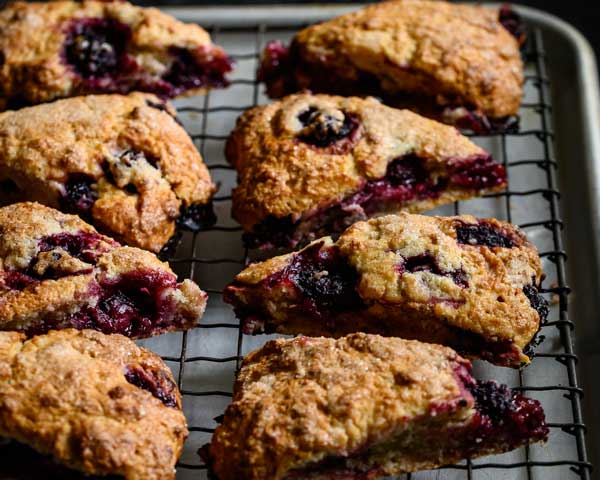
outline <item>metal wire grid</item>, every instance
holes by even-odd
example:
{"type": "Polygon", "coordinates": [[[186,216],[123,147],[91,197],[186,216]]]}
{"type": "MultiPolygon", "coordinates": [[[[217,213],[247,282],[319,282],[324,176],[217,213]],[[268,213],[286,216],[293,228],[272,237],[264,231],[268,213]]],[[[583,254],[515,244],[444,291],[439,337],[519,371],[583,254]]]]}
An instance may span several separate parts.
{"type": "MultiPolygon", "coordinates": [[[[561,236],[563,224],[559,210],[560,193],[557,187],[557,167],[552,144],[554,136],[551,126],[552,105],[549,93],[550,81],[546,72],[542,35],[538,29],[530,35],[525,51],[526,62],[532,73],[526,74],[525,81],[537,90],[537,100],[530,102],[524,101],[522,111],[529,110],[539,118],[539,128],[526,129],[487,138],[500,143],[501,161],[507,169],[510,178],[512,169],[524,166],[536,166],[544,182],[543,187],[517,190],[510,188],[504,192],[492,194],[487,198],[499,198],[504,204],[506,221],[514,220],[512,198],[536,196],[547,202],[545,209],[549,217],[520,223],[522,229],[546,229],[551,235],[550,249],[540,251],[540,256],[556,268],[556,282],[541,292],[552,296],[558,305],[558,314],[542,325],[542,331],[547,337],[551,331],[560,341],[553,351],[536,353],[534,358],[553,361],[543,367],[551,370],[563,369],[567,380],[566,384],[532,385],[526,380],[528,369],[517,373],[517,388],[531,395],[538,393],[566,399],[571,407],[571,418],[566,421],[553,423],[550,417],[551,439],[560,431],[566,433],[572,448],[563,451],[573,453],[565,458],[541,460],[532,457],[531,447],[523,448],[517,460],[508,462],[483,460],[465,462],[438,470],[436,478],[482,478],[477,472],[486,471],[494,478],[549,478],[548,471],[558,471],[556,478],[566,478],[563,471],[584,479],[590,479],[592,467],[587,458],[585,443],[585,426],[582,418],[581,399],[583,392],[577,382],[576,368],[577,357],[573,351],[572,333],[574,325],[568,314],[568,299],[570,291],[566,283],[565,263],[567,259],[561,236]],[[508,146],[518,138],[541,143],[542,153],[540,158],[512,158],[508,146]]],[[[189,365],[202,362],[215,363],[234,363],[237,371],[242,358],[245,338],[237,321],[209,322],[203,319],[200,329],[226,329],[236,344],[236,354],[232,356],[189,356],[189,332],[182,333],[179,354],[162,356],[175,369],[185,405],[186,399],[203,397],[220,402],[231,397],[231,391],[188,389],[184,381],[186,369],[189,365]]],[[[236,115],[259,102],[259,87],[254,78],[238,78],[231,85],[246,85],[252,87],[252,105],[224,105],[211,107],[211,94],[204,96],[202,107],[186,106],[179,108],[179,115],[201,115],[201,132],[191,134],[208,164],[212,174],[233,169],[225,163],[212,163],[205,153],[206,141],[224,142],[228,136],[209,134],[208,129],[211,116],[223,111],[236,115]]],[[[240,226],[218,225],[192,235],[178,250],[170,264],[179,272],[186,271],[187,277],[195,279],[199,265],[209,265],[220,268],[228,264],[241,268],[249,262],[249,251],[240,247],[240,258],[221,258],[198,255],[197,245],[201,236],[211,232],[222,232],[226,235],[239,234],[240,226]],[[182,250],[192,252],[185,256],[179,256],[182,250]]],[[[233,55],[237,61],[258,61],[268,28],[261,24],[250,30],[254,38],[254,47],[251,52],[233,55]]],[[[178,478],[206,468],[198,458],[182,460],[178,465],[178,478]]],[[[201,445],[193,437],[194,432],[212,434],[215,425],[197,425],[190,421],[191,451],[195,452],[201,445]]],[[[229,194],[218,194],[214,200],[216,207],[228,205],[231,198],[229,194]]],[[[221,295],[221,289],[203,288],[212,296],[221,295]]],[[[211,29],[214,40],[222,33],[217,26],[211,29]]],[[[461,205],[457,202],[450,213],[461,214],[461,205]]],[[[418,473],[402,476],[408,479],[421,478],[418,473]]]]}

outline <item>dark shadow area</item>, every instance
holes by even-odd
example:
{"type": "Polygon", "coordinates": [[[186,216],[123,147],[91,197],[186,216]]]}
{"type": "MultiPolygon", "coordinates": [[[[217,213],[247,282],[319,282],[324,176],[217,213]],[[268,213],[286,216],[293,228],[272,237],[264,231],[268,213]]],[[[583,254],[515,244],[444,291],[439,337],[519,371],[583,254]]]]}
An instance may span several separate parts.
{"type": "Polygon", "coordinates": [[[0,480],[101,480],[119,480],[123,477],[111,476],[100,477],[96,476],[86,476],[78,472],[60,465],[53,461],[51,457],[40,454],[28,447],[15,442],[0,444],[0,480]]]}

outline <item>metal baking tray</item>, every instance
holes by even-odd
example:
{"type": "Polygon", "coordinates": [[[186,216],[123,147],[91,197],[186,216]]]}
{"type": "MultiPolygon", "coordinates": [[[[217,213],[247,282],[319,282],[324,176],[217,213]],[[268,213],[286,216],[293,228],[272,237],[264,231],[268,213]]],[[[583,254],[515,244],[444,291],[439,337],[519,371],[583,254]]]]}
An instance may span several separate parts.
{"type": "MultiPolygon", "coordinates": [[[[588,45],[579,33],[557,18],[529,8],[517,8],[531,28],[525,51],[526,79],[518,133],[473,137],[474,141],[492,152],[508,169],[509,188],[506,192],[439,208],[430,213],[449,215],[461,213],[500,218],[521,225],[540,250],[546,274],[545,295],[552,304],[549,320],[542,328],[543,340],[530,366],[520,372],[476,362],[475,371],[479,378],[492,378],[523,390],[543,403],[552,432],[548,443],[425,472],[399,477],[410,479],[555,479],[592,478],[592,469],[586,451],[582,406],[583,391],[576,375],[577,358],[573,346],[575,322],[580,333],[583,356],[579,371],[586,380],[592,377],[594,356],[598,356],[600,328],[595,320],[598,304],[598,250],[600,223],[596,206],[600,200],[597,176],[600,147],[599,99],[594,58],[588,45]]],[[[254,255],[243,248],[239,226],[230,218],[230,191],[235,182],[235,172],[224,162],[223,145],[239,114],[252,105],[269,103],[254,76],[260,50],[269,39],[287,40],[301,27],[359,7],[345,6],[313,6],[210,8],[189,7],[164,9],[182,20],[199,23],[210,31],[214,41],[230,52],[237,61],[230,88],[176,102],[180,119],[198,146],[220,189],[214,201],[219,220],[216,227],[184,238],[170,263],[180,276],[192,278],[210,294],[208,309],[198,328],[185,333],[171,334],[140,342],[164,357],[178,380],[191,433],[177,468],[177,479],[206,479],[206,469],[196,451],[209,440],[220,416],[230,401],[233,381],[242,356],[274,336],[246,336],[241,333],[231,308],[222,302],[220,291],[254,255]]],[[[586,382],[592,394],[587,396],[593,406],[595,384],[586,382]]]]}

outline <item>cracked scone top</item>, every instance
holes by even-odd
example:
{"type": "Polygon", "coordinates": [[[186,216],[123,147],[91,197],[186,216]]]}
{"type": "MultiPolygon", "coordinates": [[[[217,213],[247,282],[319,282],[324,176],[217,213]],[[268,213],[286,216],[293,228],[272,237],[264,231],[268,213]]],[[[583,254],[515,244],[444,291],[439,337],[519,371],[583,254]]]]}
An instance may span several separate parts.
{"type": "Polygon", "coordinates": [[[188,433],[185,418],[181,410],[181,397],[170,371],[158,356],[120,335],[107,335],[89,330],[79,331],[70,329],[52,332],[26,340],[24,335],[16,332],[0,332],[0,436],[26,444],[66,466],[89,475],[117,475],[128,480],[166,480],[175,478],[175,465],[188,433]]]}
{"type": "Polygon", "coordinates": [[[189,329],[195,326],[205,310],[207,295],[190,279],[178,284],[176,275],[152,253],[132,247],[125,247],[102,235],[74,215],[67,215],[36,203],[21,203],[0,208],[0,330],[19,330],[31,335],[54,329],[73,327],[80,329],[90,328],[109,333],[119,333],[135,338],[142,338],[170,331],[189,329]]]}
{"type": "Polygon", "coordinates": [[[220,47],[213,45],[207,32],[195,24],[184,24],[154,8],[141,8],[124,1],[83,1],[25,2],[16,1],[0,10],[0,109],[45,102],[60,98],[93,93],[126,93],[134,90],[152,92],[164,98],[201,92],[212,87],[221,87],[227,84],[224,74],[232,69],[231,61],[220,47]]]}
{"type": "Polygon", "coordinates": [[[419,342],[364,334],[353,334],[340,339],[302,337],[273,340],[245,357],[234,388],[233,400],[214,434],[209,449],[202,452],[217,480],[371,479],[445,465],[465,458],[501,452],[547,438],[548,431],[540,403],[495,382],[479,382],[472,377],[470,363],[448,348],[419,342]]]}
{"type": "Polygon", "coordinates": [[[315,241],[302,250],[251,265],[241,272],[225,290],[225,300],[233,305],[246,333],[273,332],[295,334],[338,336],[359,331],[415,339],[448,345],[465,355],[485,359],[498,364],[516,367],[530,360],[526,354],[548,312],[547,302],[537,293],[543,272],[537,250],[516,226],[493,219],[477,219],[471,216],[441,217],[401,214],[386,216],[355,224],[344,232],[335,243],[329,236],[315,241]]]}
{"type": "Polygon", "coordinates": [[[279,41],[267,45],[258,77],[265,82],[270,96],[277,97],[306,88],[316,92],[350,95],[372,95],[384,97],[388,102],[420,109],[424,113],[470,128],[488,130],[518,111],[522,96],[523,68],[519,47],[523,31],[511,32],[503,25],[517,26],[516,15],[506,7],[501,9],[437,1],[415,0],[395,0],[379,3],[304,29],[295,35],[288,50],[279,41]]]}
{"type": "Polygon", "coordinates": [[[433,208],[438,205],[504,189],[506,185],[505,169],[493,160],[487,152],[451,127],[423,117],[407,110],[394,109],[383,105],[373,98],[343,97],[303,93],[289,96],[280,101],[251,109],[240,117],[226,145],[227,160],[237,169],[239,182],[233,193],[232,215],[244,228],[246,242],[251,246],[293,246],[331,233],[340,232],[353,223],[383,212],[420,211],[433,208]]]}
{"type": "Polygon", "coordinates": [[[130,245],[158,252],[175,233],[176,224],[188,228],[197,228],[214,218],[210,201],[215,189],[207,169],[189,136],[173,117],[174,109],[151,94],[134,93],[129,95],[101,95],[72,98],[0,114],[0,203],[26,200],[35,201],[85,217],[100,229],[130,245]]]}

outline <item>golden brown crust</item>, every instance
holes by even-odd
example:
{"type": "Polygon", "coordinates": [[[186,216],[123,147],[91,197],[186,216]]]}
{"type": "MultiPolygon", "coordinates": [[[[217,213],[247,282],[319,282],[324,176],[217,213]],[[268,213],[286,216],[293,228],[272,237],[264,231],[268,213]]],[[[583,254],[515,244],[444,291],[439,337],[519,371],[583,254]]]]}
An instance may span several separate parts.
{"type": "MultiPolygon", "coordinates": [[[[519,108],[522,94],[523,68],[518,42],[499,22],[497,9],[471,5],[464,5],[438,1],[416,0],[393,0],[372,5],[360,10],[305,29],[296,35],[292,48],[300,63],[318,71],[319,65],[332,70],[345,81],[359,81],[361,74],[371,75],[376,78],[383,93],[390,95],[407,92],[427,96],[440,105],[463,105],[481,110],[484,114],[497,118],[516,114],[519,108]]],[[[297,82],[301,88],[310,88],[311,80],[298,73],[297,82]]]]}
{"type": "Polygon", "coordinates": [[[173,107],[148,94],[135,93],[128,95],[103,95],[78,97],[0,114],[0,182],[10,180],[16,185],[18,191],[11,193],[10,189],[0,192],[0,203],[16,199],[37,201],[56,208],[66,205],[67,183],[72,179],[84,178],[95,191],[97,199],[88,213],[96,226],[131,245],[158,252],[173,234],[180,210],[194,204],[207,204],[215,190],[207,169],[193,143],[183,128],[172,117],[173,107]]]}
{"type": "MultiPolygon", "coordinates": [[[[176,277],[167,264],[162,262],[153,253],[130,247],[123,247],[109,238],[98,234],[92,227],[73,215],[66,215],[36,203],[19,203],[0,209],[0,330],[45,331],[49,328],[64,328],[72,326],[94,328],[108,332],[125,332],[134,337],[145,337],[168,331],[193,328],[205,310],[207,295],[188,279],[178,285],[176,277]],[[143,311],[128,322],[121,323],[114,317],[114,324],[100,321],[91,313],[86,312],[104,308],[99,303],[110,298],[114,288],[127,292],[136,285],[150,290],[147,307],[158,309],[160,301],[169,312],[143,311]],[[148,325],[137,325],[139,315],[148,319],[148,325]]],[[[132,292],[131,302],[135,305],[136,295],[132,292]]],[[[114,311],[108,310],[109,319],[114,311]]]]}
{"type": "MultiPolygon", "coordinates": [[[[448,167],[468,158],[486,155],[485,151],[460,134],[456,129],[425,118],[406,110],[398,110],[384,106],[372,98],[342,97],[301,93],[266,106],[255,107],[242,115],[230,137],[226,151],[228,160],[238,171],[239,185],[233,192],[233,215],[247,232],[269,217],[282,218],[289,216],[295,221],[337,203],[360,190],[366,182],[384,177],[388,166],[393,160],[406,155],[414,155],[422,159],[432,178],[448,174],[448,167]],[[297,117],[312,107],[332,115],[352,116],[358,119],[358,130],[353,138],[351,147],[342,153],[337,153],[299,141],[298,136],[304,126],[297,117]]],[[[502,185],[497,188],[483,189],[479,191],[455,187],[443,191],[439,196],[409,200],[403,203],[402,209],[417,211],[432,208],[439,204],[470,197],[485,191],[502,189],[502,185]]]]}
{"type": "Polygon", "coordinates": [[[188,433],[185,418],[181,410],[181,398],[170,371],[158,356],[137,346],[130,340],[120,335],[107,335],[93,331],[61,330],[27,340],[24,335],[13,332],[0,332],[0,435],[27,444],[42,453],[51,455],[61,463],[91,475],[119,475],[129,480],[175,479],[174,467],[188,433]],[[165,393],[173,406],[168,406],[146,389],[141,388],[125,378],[132,371],[144,372],[153,381],[170,389],[165,393]]]}
{"type": "Polygon", "coordinates": [[[172,60],[168,54],[171,49],[182,48],[213,55],[224,55],[221,49],[213,45],[207,32],[196,24],[184,24],[154,8],[141,8],[124,1],[87,1],[23,2],[19,1],[11,3],[0,12],[0,50],[2,61],[0,65],[0,110],[5,109],[5,104],[14,101],[35,104],[49,101],[53,99],[106,91],[123,91],[121,87],[112,88],[99,82],[88,84],[65,62],[63,48],[67,36],[68,22],[75,19],[109,19],[117,21],[131,29],[128,52],[134,62],[147,73],[149,83],[153,74],[158,79],[169,67],[172,60]]]}
{"type": "MultiPolygon", "coordinates": [[[[506,358],[491,352],[488,359],[497,363],[515,366],[530,360],[522,353],[539,329],[540,315],[533,307],[524,290],[526,286],[538,287],[542,277],[541,264],[537,250],[516,226],[493,219],[480,220],[468,215],[453,217],[432,217],[402,213],[356,223],[342,234],[335,244],[330,238],[317,240],[306,248],[322,243],[321,249],[335,248],[347,264],[354,268],[357,275],[355,289],[365,306],[363,310],[357,308],[352,315],[348,312],[332,313],[332,322],[314,318],[297,297],[297,293],[286,283],[264,282],[286,267],[297,254],[293,253],[251,265],[239,274],[228,291],[230,301],[242,311],[246,310],[269,322],[269,328],[282,333],[296,333],[339,336],[356,330],[413,338],[447,344],[457,349],[474,333],[490,349],[497,341],[514,354],[506,358]],[[457,228],[462,225],[485,225],[511,238],[512,248],[462,244],[457,241],[457,228]],[[411,259],[418,265],[411,272],[411,259]],[[418,268],[421,259],[425,268],[418,268]]],[[[486,352],[469,352],[468,342],[464,344],[465,353],[477,356],[486,352]]]]}
{"type": "Polygon", "coordinates": [[[226,411],[223,425],[216,428],[210,447],[211,467],[219,480],[247,479],[283,479],[291,471],[330,456],[347,455],[411,427],[411,420],[430,415],[435,406],[454,404],[464,399],[462,407],[439,413],[439,421],[460,423],[473,414],[473,400],[461,387],[452,368],[459,362],[465,363],[453,350],[441,346],[364,334],[354,334],[337,340],[305,337],[272,340],[260,349],[246,356],[234,388],[233,402],[226,411]]]}

